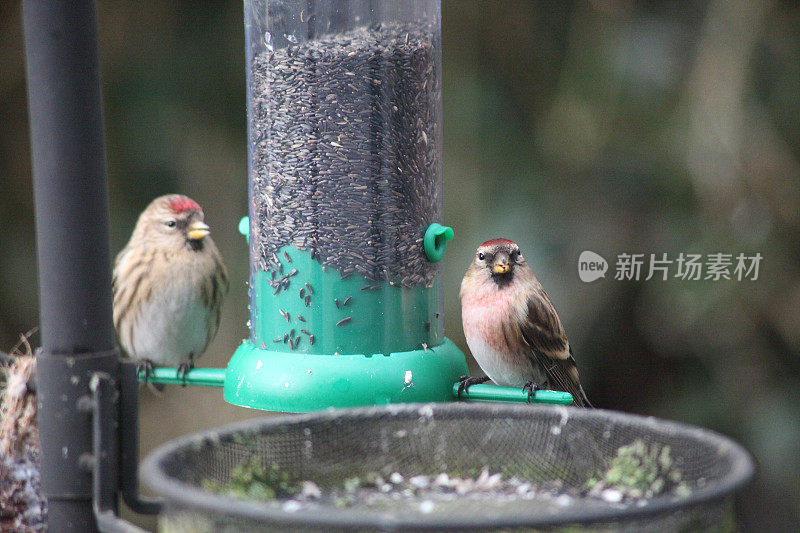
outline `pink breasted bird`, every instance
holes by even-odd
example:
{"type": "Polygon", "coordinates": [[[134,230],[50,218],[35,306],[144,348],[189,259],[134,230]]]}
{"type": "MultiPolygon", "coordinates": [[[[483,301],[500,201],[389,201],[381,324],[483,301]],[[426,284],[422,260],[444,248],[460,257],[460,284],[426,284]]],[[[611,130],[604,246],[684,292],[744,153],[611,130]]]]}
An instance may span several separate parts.
{"type": "Polygon", "coordinates": [[[228,288],[227,270],[205,224],[202,208],[187,196],[173,194],[155,198],[141,214],[129,242],[117,256],[113,274],[113,319],[121,346],[131,358],[138,360],[148,373],[153,365],[174,366],[182,378],[194,365],[195,359],[201,356],[217,332],[223,298],[228,288]]]}
{"type": "Polygon", "coordinates": [[[475,256],[462,281],[460,290],[463,328],[470,351],[488,377],[461,377],[459,392],[474,384],[482,383],[490,379],[500,386],[521,387],[527,392],[529,400],[538,389],[553,389],[571,393],[576,406],[591,406],[582,388],[572,350],[556,311],[549,297],[520,252],[518,245],[508,239],[492,239],[482,244],[477,250],[475,256]]]}

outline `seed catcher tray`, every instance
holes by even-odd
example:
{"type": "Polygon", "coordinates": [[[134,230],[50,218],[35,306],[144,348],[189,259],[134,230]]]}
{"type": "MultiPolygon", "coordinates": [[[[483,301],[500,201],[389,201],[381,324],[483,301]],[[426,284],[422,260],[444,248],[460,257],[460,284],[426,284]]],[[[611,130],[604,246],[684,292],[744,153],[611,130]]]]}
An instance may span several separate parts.
{"type": "Polygon", "coordinates": [[[160,448],[146,459],[143,469],[145,481],[168,501],[161,521],[164,530],[265,531],[273,529],[455,530],[533,527],[544,528],[583,525],[589,529],[700,530],[733,528],[732,493],[750,478],[753,467],[749,455],[737,444],[713,432],[666,421],[606,411],[547,406],[443,404],[406,404],[363,409],[339,410],[253,421],[181,439],[160,448]]]}

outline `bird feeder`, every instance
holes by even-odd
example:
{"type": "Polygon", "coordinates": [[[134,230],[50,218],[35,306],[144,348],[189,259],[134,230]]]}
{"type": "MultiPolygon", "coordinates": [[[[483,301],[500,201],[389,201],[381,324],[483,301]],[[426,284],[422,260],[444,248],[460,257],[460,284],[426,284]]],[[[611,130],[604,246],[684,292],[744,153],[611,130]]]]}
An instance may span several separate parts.
{"type": "MultiPolygon", "coordinates": [[[[239,225],[249,244],[249,337],[236,351],[226,369],[194,369],[181,378],[170,368],[157,368],[148,378],[159,383],[224,386],[224,399],[233,405],[288,412],[400,402],[447,401],[459,397],[457,380],[468,371],[463,353],[444,336],[443,292],[440,262],[454,230],[442,224],[442,132],[440,0],[321,0],[245,0],[245,16],[249,173],[249,215],[239,225]]],[[[526,393],[490,385],[475,385],[463,396],[472,401],[529,401],[526,393]]],[[[573,396],[562,391],[536,391],[533,402],[570,404],[573,396]]]]}
{"type": "Polygon", "coordinates": [[[442,161],[440,1],[341,1],[246,0],[245,9],[247,54],[249,165],[250,338],[235,352],[225,375],[224,399],[237,405],[282,411],[304,411],[325,407],[452,399],[452,384],[468,370],[462,352],[444,336],[441,259],[453,230],[442,225],[442,161]]]}

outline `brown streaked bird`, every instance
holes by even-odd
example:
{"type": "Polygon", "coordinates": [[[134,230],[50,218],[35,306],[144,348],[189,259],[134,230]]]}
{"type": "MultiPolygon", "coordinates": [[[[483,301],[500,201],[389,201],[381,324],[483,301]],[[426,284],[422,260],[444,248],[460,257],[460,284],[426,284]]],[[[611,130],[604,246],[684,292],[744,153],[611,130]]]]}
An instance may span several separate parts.
{"type": "Polygon", "coordinates": [[[210,229],[204,222],[204,213],[198,204],[187,196],[173,194],[155,198],[141,214],[129,242],[117,256],[113,274],[113,319],[121,346],[130,357],[140,362],[147,374],[154,365],[176,367],[180,378],[194,366],[194,361],[202,355],[217,332],[223,298],[228,289],[227,271],[218,250],[210,236],[210,229]]]}
{"type": "Polygon", "coordinates": [[[488,377],[461,377],[459,392],[474,384],[482,383],[490,379],[500,386],[521,387],[528,392],[528,400],[538,389],[553,389],[571,393],[575,406],[592,407],[581,386],[572,350],[556,311],[549,297],[520,252],[518,245],[507,239],[491,239],[480,246],[461,283],[462,323],[468,345],[475,359],[488,377]]]}

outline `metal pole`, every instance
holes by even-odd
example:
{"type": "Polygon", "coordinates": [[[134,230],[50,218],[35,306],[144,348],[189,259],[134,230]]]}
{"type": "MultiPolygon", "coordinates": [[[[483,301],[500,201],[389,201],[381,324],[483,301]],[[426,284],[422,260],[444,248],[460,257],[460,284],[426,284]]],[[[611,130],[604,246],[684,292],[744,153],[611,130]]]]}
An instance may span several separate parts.
{"type": "Polygon", "coordinates": [[[99,370],[117,378],[118,358],[114,340],[108,229],[108,208],[94,1],[82,0],[23,0],[23,12],[39,269],[41,348],[37,356],[39,428],[42,445],[42,489],[48,499],[48,525],[50,531],[97,531],[97,525],[92,512],[92,486],[91,463],[92,441],[91,411],[79,408],[79,398],[88,396],[90,375],[99,370]]]}

